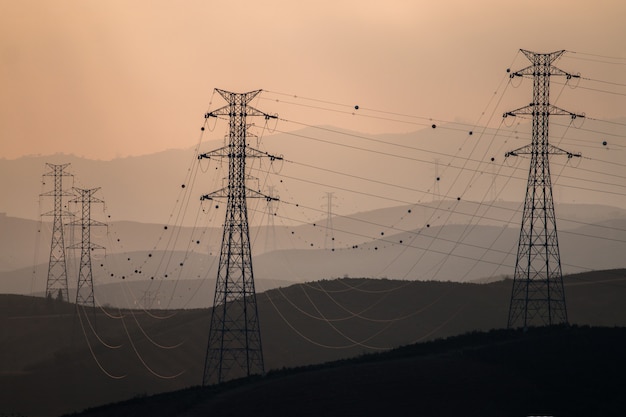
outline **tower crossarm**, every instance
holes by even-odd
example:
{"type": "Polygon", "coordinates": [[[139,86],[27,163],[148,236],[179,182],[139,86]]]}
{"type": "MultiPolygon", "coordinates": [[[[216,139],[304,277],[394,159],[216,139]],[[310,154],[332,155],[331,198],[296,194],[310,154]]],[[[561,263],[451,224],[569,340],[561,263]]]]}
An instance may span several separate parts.
{"type": "Polygon", "coordinates": [[[77,249],[98,250],[105,250],[107,249],[103,246],[99,245],[92,242],[88,244],[84,245],[80,242],[73,245],[67,247],[67,249],[77,249]]]}
{"type": "MultiPolygon", "coordinates": [[[[226,187],[208,194],[202,195],[200,198],[201,201],[228,198],[229,196],[229,189],[230,188],[226,187]]],[[[245,190],[245,198],[262,198],[267,200],[265,201],[279,201],[279,198],[264,194],[258,191],[247,188],[245,190]]]]}
{"type": "Polygon", "coordinates": [[[562,56],[567,51],[563,50],[557,51],[547,54],[539,54],[522,49],[520,51],[525,55],[532,64],[519,70],[515,71],[510,74],[510,78],[528,76],[528,77],[543,76],[565,76],[568,80],[572,78],[580,78],[580,74],[572,74],[552,65],[552,63],[562,56]]]}
{"type": "Polygon", "coordinates": [[[205,114],[205,118],[224,116],[263,116],[266,120],[271,119],[276,119],[278,116],[268,114],[248,105],[248,103],[258,95],[263,90],[257,90],[242,94],[238,94],[219,89],[214,89],[229,103],[234,103],[240,105],[244,109],[245,113],[239,114],[233,114],[233,108],[232,104],[229,104],[205,114]]]}
{"type": "Polygon", "coordinates": [[[67,223],[68,225],[73,226],[108,226],[107,224],[96,220],[90,219],[89,219],[85,221],[81,220],[77,220],[67,223]]]}
{"type": "MultiPolygon", "coordinates": [[[[568,158],[581,157],[581,153],[575,153],[564,150],[553,145],[549,144],[548,147],[548,155],[567,155],[568,158]]],[[[505,157],[513,156],[526,155],[531,155],[533,152],[533,148],[531,144],[529,144],[511,151],[505,153],[505,157]]]]}
{"type": "MultiPolygon", "coordinates": [[[[203,159],[218,158],[227,158],[231,156],[231,155],[236,156],[233,152],[231,146],[227,146],[208,152],[198,155],[199,160],[203,159]]],[[[283,156],[279,156],[273,155],[263,151],[258,150],[254,148],[246,147],[245,150],[245,157],[267,157],[272,161],[279,160],[283,160],[283,156]]]]}
{"type": "Polygon", "coordinates": [[[550,104],[548,106],[532,103],[528,105],[515,110],[506,112],[503,114],[503,118],[510,116],[514,117],[520,115],[529,115],[533,116],[539,114],[545,116],[558,115],[562,115],[569,116],[573,119],[579,118],[583,118],[586,116],[583,114],[579,114],[571,112],[550,104]]]}

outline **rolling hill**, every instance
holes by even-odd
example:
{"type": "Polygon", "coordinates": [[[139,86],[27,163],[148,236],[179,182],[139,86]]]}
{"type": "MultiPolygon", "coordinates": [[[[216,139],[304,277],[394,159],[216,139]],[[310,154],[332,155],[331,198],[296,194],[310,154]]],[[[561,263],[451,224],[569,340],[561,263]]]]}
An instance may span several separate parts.
{"type": "Polygon", "coordinates": [[[172,417],[197,417],[210,415],[247,416],[371,416],[392,415],[501,417],[506,416],[621,416],[626,405],[622,390],[626,361],[620,349],[626,341],[626,328],[557,328],[531,329],[527,332],[507,330],[471,333],[432,342],[405,346],[385,353],[369,355],[319,366],[285,370],[250,379],[207,388],[193,388],[109,405],[71,415],[77,417],[135,416],[172,417]]]}
{"type": "MultiPolygon", "coordinates": [[[[4,414],[19,413],[34,417],[76,412],[89,407],[198,385],[201,379],[210,310],[134,310],[110,308],[85,311],[76,316],[72,305],[39,298],[15,295],[1,295],[0,300],[0,353],[0,383],[4,388],[0,393],[4,414]],[[32,401],[32,392],[38,393],[37,401],[32,401]]],[[[368,353],[384,352],[400,346],[460,335],[468,332],[498,329],[505,326],[511,284],[509,279],[486,284],[378,279],[343,278],[305,283],[268,290],[258,295],[266,370],[273,371],[353,358],[368,353]]],[[[626,285],[626,270],[608,270],[567,276],[565,280],[570,323],[583,326],[626,326],[626,311],[623,307],[626,285]]]]}

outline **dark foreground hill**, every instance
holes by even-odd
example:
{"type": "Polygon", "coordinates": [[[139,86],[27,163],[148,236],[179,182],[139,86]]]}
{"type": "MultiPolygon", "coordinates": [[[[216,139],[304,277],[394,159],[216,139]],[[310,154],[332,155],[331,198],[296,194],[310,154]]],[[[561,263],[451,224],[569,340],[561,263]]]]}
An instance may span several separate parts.
{"type": "Polygon", "coordinates": [[[471,334],[404,347],[380,354],[373,354],[320,366],[275,372],[266,376],[233,382],[215,387],[189,389],[151,397],[137,398],[120,404],[101,407],[75,415],[80,417],[131,416],[167,417],[226,416],[388,416],[393,415],[432,416],[595,416],[622,416],[626,406],[625,388],[626,360],[623,349],[626,343],[626,328],[574,327],[531,328],[528,332],[501,330],[471,334]]]}
{"type": "MultiPolygon", "coordinates": [[[[153,310],[86,309],[78,318],[74,313],[74,306],[40,298],[0,294],[0,415],[55,416],[132,398],[196,387],[201,381],[211,310],[153,310]]],[[[282,369],[315,365],[388,350],[402,346],[455,336],[474,331],[487,331],[505,327],[511,284],[508,280],[484,284],[473,284],[344,278],[290,286],[258,294],[265,367],[270,372],[282,369]]],[[[570,323],[598,327],[626,327],[626,275],[624,270],[609,270],[564,277],[570,323]]],[[[603,377],[603,369],[598,367],[595,379],[603,377]]],[[[420,381],[420,371],[414,375],[420,381]]]]}

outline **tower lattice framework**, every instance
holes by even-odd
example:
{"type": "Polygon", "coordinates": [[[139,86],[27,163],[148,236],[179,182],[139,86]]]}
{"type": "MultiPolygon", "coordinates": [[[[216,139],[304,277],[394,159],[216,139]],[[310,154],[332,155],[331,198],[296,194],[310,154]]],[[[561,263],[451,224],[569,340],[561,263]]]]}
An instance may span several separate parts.
{"type": "Polygon", "coordinates": [[[95,302],[93,282],[92,260],[91,255],[92,251],[96,249],[104,249],[104,247],[91,242],[91,226],[105,226],[105,223],[91,219],[91,207],[92,203],[103,203],[103,201],[92,195],[101,188],[85,189],[74,188],[76,197],[70,202],[80,204],[81,210],[81,218],[72,222],[72,226],[77,226],[81,228],[81,242],[70,247],[73,249],[80,249],[81,253],[77,284],[76,305],[95,307],[95,302]]]}
{"type": "Polygon", "coordinates": [[[198,159],[207,158],[228,158],[228,186],[217,191],[202,196],[200,200],[210,200],[218,198],[227,198],[227,204],[215,291],[203,377],[203,385],[222,382],[230,379],[264,373],[264,364],[259,320],[252,263],[247,210],[247,198],[264,198],[270,202],[278,199],[246,187],[246,159],[252,157],[268,157],[273,160],[281,159],[247,146],[246,139],[248,135],[246,120],[247,116],[262,116],[266,118],[276,118],[249,106],[250,101],[259,94],[261,90],[244,93],[236,93],[215,89],[228,104],[221,108],[206,114],[204,118],[224,116],[229,116],[229,129],[228,146],[199,155],[198,159]]]}
{"type": "Polygon", "coordinates": [[[71,164],[57,164],[45,163],[50,170],[43,175],[53,177],[54,181],[54,190],[41,195],[54,197],[53,211],[42,214],[46,216],[53,216],[53,222],[50,253],[46,286],[46,296],[51,297],[58,297],[65,301],[69,301],[68,286],[68,279],[64,235],[64,225],[63,218],[73,215],[68,211],[64,210],[63,201],[63,197],[72,196],[72,193],[63,189],[63,178],[72,175],[64,170],[71,164]]]}
{"type": "Polygon", "coordinates": [[[561,324],[567,324],[568,320],[559,249],[549,161],[551,155],[565,155],[569,158],[580,156],[554,146],[549,143],[549,116],[554,115],[566,115],[574,118],[582,116],[561,109],[549,103],[550,81],[551,76],[580,77],[563,71],[552,65],[565,51],[560,51],[543,54],[520,50],[533,64],[510,75],[514,77],[533,76],[533,101],[529,105],[504,114],[504,116],[532,115],[532,143],[509,152],[504,156],[530,155],[530,163],[510,304],[508,319],[508,328],[561,324]]]}

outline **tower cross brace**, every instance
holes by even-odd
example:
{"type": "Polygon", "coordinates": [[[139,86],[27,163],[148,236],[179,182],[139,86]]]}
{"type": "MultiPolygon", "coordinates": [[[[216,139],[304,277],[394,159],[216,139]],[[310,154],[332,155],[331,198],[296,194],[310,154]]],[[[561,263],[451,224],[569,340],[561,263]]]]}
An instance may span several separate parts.
{"type": "Polygon", "coordinates": [[[532,115],[532,139],[531,144],[506,153],[505,156],[530,155],[530,164],[525,197],[507,326],[511,328],[559,324],[567,324],[568,320],[563,282],[549,163],[550,155],[565,155],[569,158],[580,156],[549,144],[549,116],[554,115],[568,115],[573,119],[581,116],[561,109],[550,104],[549,100],[550,84],[550,76],[564,76],[568,79],[580,76],[567,73],[551,65],[566,51],[560,51],[543,54],[521,50],[531,63],[528,67],[511,74],[511,78],[518,76],[533,76],[533,101],[527,106],[505,113],[504,117],[520,115],[532,115]]]}
{"type": "Polygon", "coordinates": [[[251,253],[247,212],[247,198],[264,198],[268,201],[277,201],[277,199],[246,187],[246,158],[255,157],[268,157],[272,160],[282,159],[247,146],[246,139],[248,135],[246,120],[247,116],[262,116],[267,119],[276,117],[264,113],[249,105],[250,101],[259,94],[261,90],[244,93],[236,93],[215,89],[228,104],[221,108],[205,114],[205,118],[224,116],[229,116],[229,134],[227,146],[198,156],[198,158],[228,158],[228,186],[217,191],[202,196],[200,200],[212,200],[218,198],[226,198],[227,202],[214,299],[202,383],[204,385],[221,382],[230,379],[264,373],[264,365],[251,253]]]}

